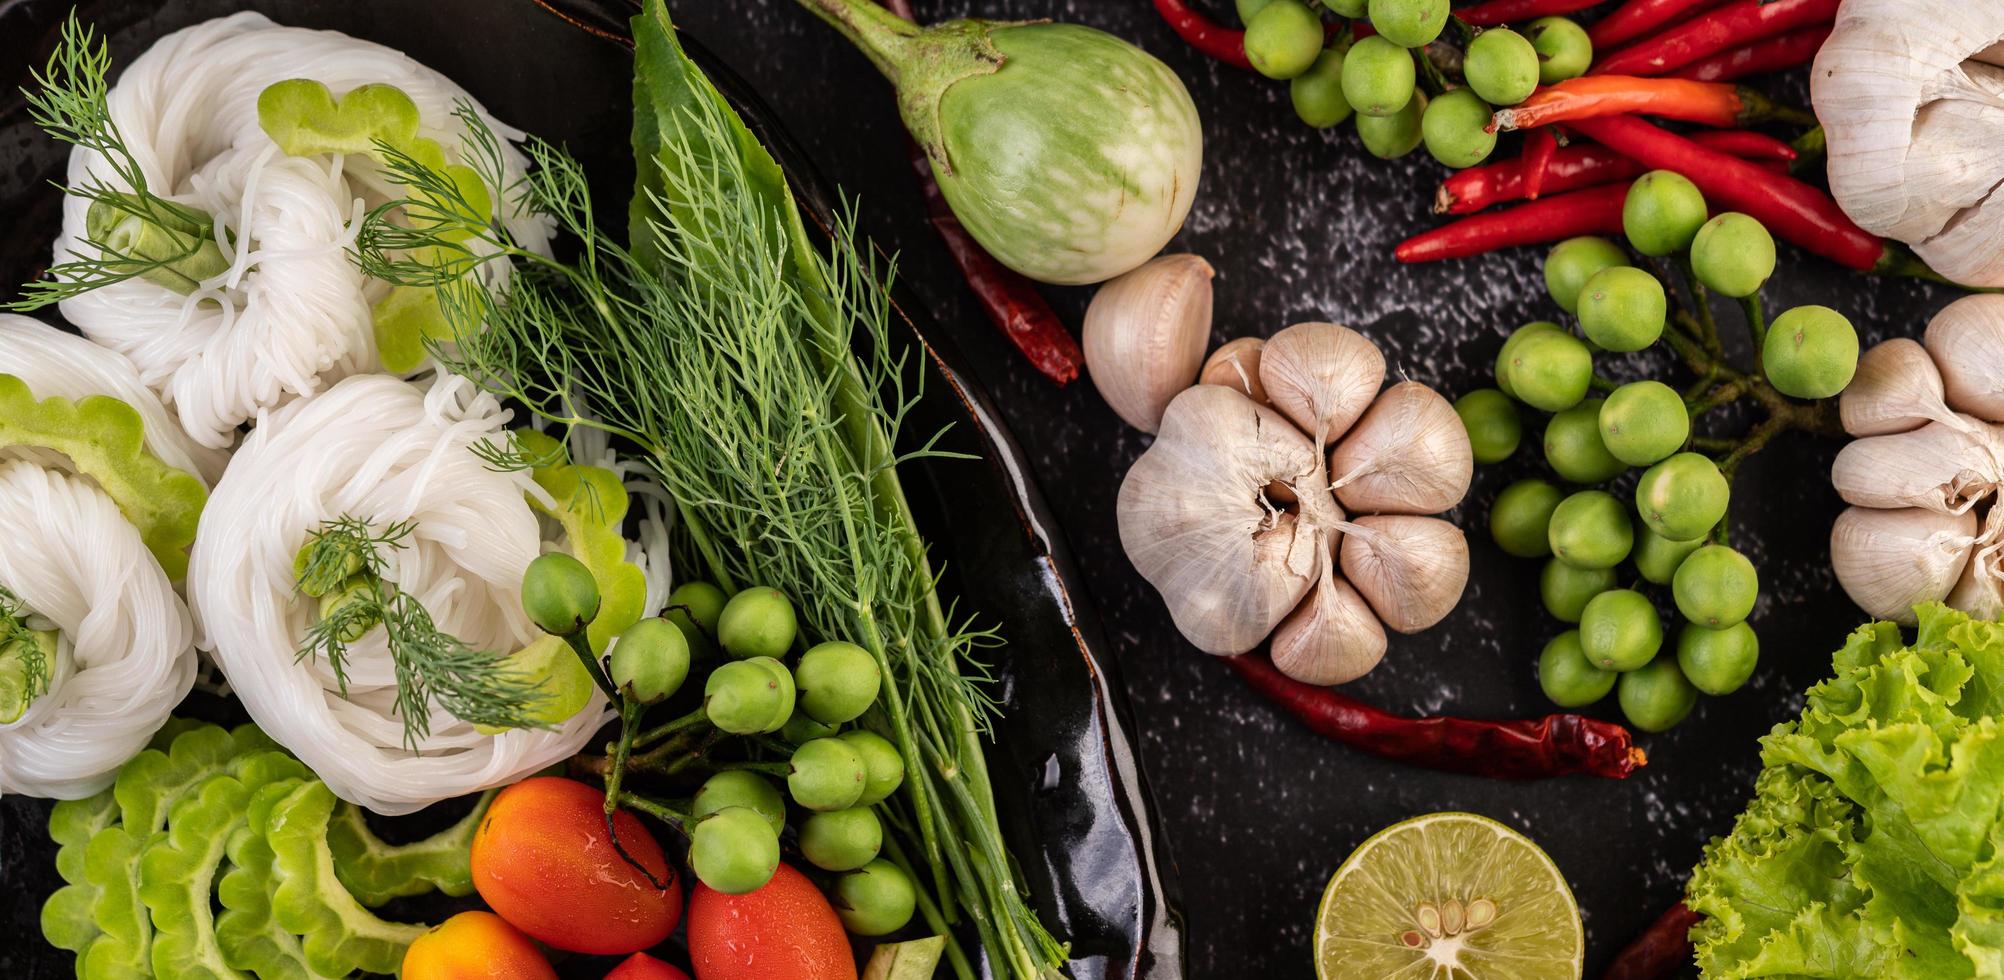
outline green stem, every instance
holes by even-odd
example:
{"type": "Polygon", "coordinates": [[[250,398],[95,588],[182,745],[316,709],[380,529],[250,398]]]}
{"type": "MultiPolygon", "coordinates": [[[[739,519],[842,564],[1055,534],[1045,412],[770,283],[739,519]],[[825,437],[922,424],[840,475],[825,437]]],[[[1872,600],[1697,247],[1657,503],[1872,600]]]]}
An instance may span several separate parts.
{"type": "Polygon", "coordinates": [[[1590,389],[1605,392],[1612,392],[1621,386],[1620,382],[1605,377],[1596,372],[1590,376],[1590,389]]]}
{"type": "Polygon", "coordinates": [[[630,853],[620,839],[615,818],[618,812],[622,784],[633,742],[634,731],[640,716],[645,712],[645,705],[628,698],[621,705],[621,733],[609,772],[606,776],[603,814],[606,831],[615,851],[628,865],[641,872],[656,890],[665,891],[671,882],[664,882],[630,853]]]}
{"type": "MultiPolygon", "coordinates": [[[[957,980],[975,980],[975,973],[964,952],[953,935],[953,930],[926,889],[914,889],[920,915],[935,934],[947,938],[945,952],[957,980]]],[[[890,860],[914,880],[918,880],[918,876],[894,835],[885,835],[883,844],[890,860]]]]}
{"type": "Polygon", "coordinates": [[[1748,327],[1752,344],[1756,376],[1764,373],[1764,348],[1767,332],[1767,324],[1759,292],[1742,299],[1741,303],[1748,327]]]}
{"type": "Polygon", "coordinates": [[[643,749],[651,747],[671,735],[708,723],[706,708],[698,706],[694,711],[662,724],[644,732],[637,737],[636,742],[643,749]]]}
{"type": "Polygon", "coordinates": [[[621,695],[591,649],[588,630],[581,627],[575,632],[563,638],[584,665],[594,682],[610,701],[616,704],[621,702],[621,695]]]}
{"type": "Polygon", "coordinates": [[[914,39],[920,35],[922,29],[875,4],[856,0],[800,0],[801,4],[833,27],[859,48],[880,71],[895,84],[900,84],[900,66],[912,57],[914,39]]]}
{"type": "Polygon", "coordinates": [[[1436,98],[1449,90],[1448,80],[1428,55],[1425,47],[1412,49],[1411,54],[1416,64],[1419,79],[1429,98],[1436,98]]]}
{"type": "Polygon", "coordinates": [[[1776,414],[1761,422],[1718,464],[1721,472],[1729,481],[1733,478],[1739,465],[1766,446],[1776,435],[1793,427],[1791,419],[1788,415],[1776,414]]]}
{"type": "Polygon", "coordinates": [[[1949,286],[1973,293],[2004,293],[2004,287],[1976,287],[1956,282],[1934,270],[1916,255],[1904,247],[1888,242],[1880,260],[1870,271],[1870,275],[1910,278],[1949,286]]]}
{"type": "Polygon", "coordinates": [[[1710,306],[1709,292],[1697,278],[1688,254],[1678,256],[1677,264],[1679,273],[1692,300],[1694,313],[1699,329],[1698,337],[1706,353],[1716,360],[1723,360],[1724,356],[1722,342],[1718,333],[1716,318],[1710,306]]]}
{"type": "Polygon", "coordinates": [[[667,825],[683,836],[687,836],[689,827],[694,821],[690,815],[676,809],[664,801],[629,791],[619,793],[618,800],[620,806],[645,814],[667,825]]]}
{"type": "Polygon", "coordinates": [[[720,771],[740,770],[765,774],[783,779],[791,775],[793,770],[790,763],[780,762],[764,762],[738,761],[718,764],[716,768],[720,771]]]}
{"type": "Polygon", "coordinates": [[[1694,436],[1690,440],[1690,448],[1694,451],[1705,453],[1728,453],[1737,448],[1739,444],[1737,440],[1715,437],[1694,436]]]}

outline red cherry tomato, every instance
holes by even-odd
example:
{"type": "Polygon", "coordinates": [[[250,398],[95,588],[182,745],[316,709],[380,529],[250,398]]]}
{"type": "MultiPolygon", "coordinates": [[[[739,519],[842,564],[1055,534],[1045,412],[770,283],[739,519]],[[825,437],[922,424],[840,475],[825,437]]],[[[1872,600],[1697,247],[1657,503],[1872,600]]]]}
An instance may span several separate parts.
{"type": "Polygon", "coordinates": [[[599,955],[626,954],[655,946],[673,932],[681,915],[683,894],[675,872],[666,862],[660,847],[635,816],[621,811],[614,820],[621,846],[668,888],[657,888],[617,853],[605,830],[601,790],[563,778],[537,777],[511,786],[497,796],[481,823],[471,846],[471,875],[482,898],[503,919],[534,938],[559,949],[599,955]]]}
{"type": "Polygon", "coordinates": [[[408,949],[399,974],[406,980],[558,980],[555,971],[532,941],[495,914],[471,910],[454,916],[416,939],[408,949]]]}
{"type": "Polygon", "coordinates": [[[688,975],[676,967],[643,953],[636,953],[608,973],[603,980],[689,980],[688,975]]]}
{"type": "Polygon", "coordinates": [[[688,942],[697,980],[856,980],[857,974],[852,952],[840,920],[826,899],[806,877],[782,862],[769,883],[745,895],[725,895],[697,883],[689,912],[688,942]]]}

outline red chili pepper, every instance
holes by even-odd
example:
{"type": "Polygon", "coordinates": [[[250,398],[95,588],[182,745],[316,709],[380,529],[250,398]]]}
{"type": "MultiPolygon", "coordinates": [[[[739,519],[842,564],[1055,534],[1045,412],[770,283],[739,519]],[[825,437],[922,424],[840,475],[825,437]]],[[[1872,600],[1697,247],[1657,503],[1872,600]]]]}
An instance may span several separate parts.
{"type": "Polygon", "coordinates": [[[1490,131],[1527,129],[1580,119],[1625,115],[1648,115],[1722,128],[1741,126],[1777,118],[1801,121],[1803,117],[1750,90],[1727,83],[1674,78],[1597,75],[1569,79],[1540,89],[1522,103],[1496,111],[1490,131]]]}
{"type": "Polygon", "coordinates": [[[1552,161],[1560,146],[1556,130],[1547,128],[1535,131],[1526,139],[1520,170],[1522,177],[1523,196],[1529,200],[1536,200],[1540,197],[1549,176],[1552,161]]]}
{"type": "Polygon", "coordinates": [[[1605,0],[1487,0],[1481,3],[1454,11],[1454,16],[1473,26],[1484,27],[1554,15],[1569,15],[1595,6],[1605,0]]]}
{"type": "Polygon", "coordinates": [[[1811,62],[1834,28],[1829,24],[1823,24],[1764,39],[1705,58],[1674,72],[1676,77],[1707,81],[1724,82],[1755,75],[1789,70],[1811,62]]]}
{"type": "Polygon", "coordinates": [[[1395,256],[1401,263],[1420,263],[1468,257],[1516,246],[1553,242],[1582,235],[1620,235],[1623,229],[1622,211],[1629,184],[1624,182],[1551,196],[1514,208],[1470,216],[1406,239],[1395,248],[1395,256]]]}
{"type": "MultiPolygon", "coordinates": [[[[1506,160],[1458,171],[1442,183],[1436,195],[1435,213],[1470,214],[1499,203],[1527,199],[1530,164],[1528,150],[1524,160],[1506,160]]],[[[1561,193],[1639,177],[1647,168],[1607,148],[1583,142],[1556,151],[1545,170],[1544,192],[1561,193]]],[[[1797,152],[1788,144],[1760,133],[1740,130],[1705,130],[1690,135],[1694,142],[1752,161],[1776,173],[1785,173],[1797,152]]]]}
{"type": "Polygon", "coordinates": [[[1680,901],[1672,906],[1628,946],[1623,949],[1602,976],[1602,980],[1668,980],[1691,963],[1693,947],[1687,935],[1702,917],[1680,901]]]}
{"type": "Polygon", "coordinates": [[[1244,32],[1221,25],[1193,8],[1184,0],[1154,0],[1155,9],[1177,35],[1198,51],[1218,60],[1250,71],[1253,67],[1244,50],[1244,32]]]}
{"type": "MultiPolygon", "coordinates": [[[[1077,377],[1083,358],[1079,345],[1050,304],[1028,279],[1004,266],[983,249],[962,226],[932,174],[930,161],[916,142],[907,139],[908,156],[921,185],[929,221],[945,243],[948,252],[991,321],[997,326],[1040,372],[1061,386],[1077,377]]],[[[908,0],[886,0],[886,5],[903,18],[914,19],[908,0]]]]}
{"type": "Polygon", "coordinates": [[[1701,145],[1633,116],[1574,121],[1571,125],[1587,136],[1653,169],[1674,170],[1695,183],[1715,209],[1741,211],[1762,222],[1772,234],[1855,270],[1871,271],[1890,258],[1885,242],[1858,227],[1826,192],[1788,176],[1769,173],[1754,164],[1701,145]]]}
{"type": "Polygon", "coordinates": [[[1664,75],[1727,49],[1801,28],[1834,21],[1840,0],[1734,0],[1726,5],[1691,20],[1657,36],[1618,50],[1598,60],[1589,73],[1615,75],[1664,75]]]}
{"type": "Polygon", "coordinates": [[[1629,0],[1625,4],[1589,27],[1588,34],[1595,51],[1607,51],[1719,4],[1723,0],[1629,0]]]}
{"type": "Polygon", "coordinates": [[[1300,683],[1283,675],[1264,654],[1248,654],[1224,658],[1250,686],[1281,706],[1319,734],[1389,760],[1419,767],[1504,779],[1531,779],[1580,774],[1622,779],[1647,762],[1643,752],[1631,744],[1630,732],[1618,725],[1563,713],[1533,720],[1495,722],[1443,717],[1409,718],[1388,713],[1327,688],[1300,683]]]}

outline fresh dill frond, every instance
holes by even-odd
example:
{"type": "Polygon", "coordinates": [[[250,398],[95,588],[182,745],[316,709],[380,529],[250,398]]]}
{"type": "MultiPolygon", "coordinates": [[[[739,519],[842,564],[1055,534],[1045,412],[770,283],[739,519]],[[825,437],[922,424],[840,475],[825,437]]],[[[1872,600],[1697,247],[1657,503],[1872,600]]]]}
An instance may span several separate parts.
{"type": "Polygon", "coordinates": [[[53,666],[49,661],[43,642],[44,631],[34,630],[28,623],[30,613],[18,597],[4,586],[0,586],[0,658],[17,659],[20,665],[22,697],[23,705],[47,693],[52,679],[53,666]]]}
{"type": "Polygon", "coordinates": [[[295,587],[300,594],[321,597],[320,612],[296,654],[297,659],[325,658],[342,697],[348,697],[349,647],[380,626],[395,669],[397,692],[393,710],[403,723],[405,747],[414,752],[430,732],[430,705],[435,704],[456,717],[473,724],[501,728],[549,727],[532,717],[545,698],[541,680],[507,669],[507,654],[480,650],[439,629],[421,602],[384,579],[388,551],[400,550],[415,529],[414,521],[396,522],[377,532],[369,521],[346,515],[326,522],[312,534],[295,563],[295,587]]]}
{"type": "Polygon", "coordinates": [[[493,472],[518,472],[567,465],[570,461],[568,452],[562,441],[550,440],[548,445],[527,447],[519,431],[512,431],[500,440],[484,439],[470,446],[470,451],[493,472]]]}
{"type": "Polygon", "coordinates": [[[79,184],[65,187],[64,192],[91,202],[84,242],[87,251],[72,251],[72,258],[48,269],[48,277],[23,285],[23,297],[0,307],[26,313],[107,285],[143,277],[186,295],[230,265],[215,240],[215,219],[199,210],[161,197],[150,188],[144,168],[135,157],[110,112],[108,98],[111,60],[107,42],[71,12],[47,65],[31,74],[31,86],[23,90],[31,120],[55,139],[99,154],[114,180],[92,173],[79,184]]]}

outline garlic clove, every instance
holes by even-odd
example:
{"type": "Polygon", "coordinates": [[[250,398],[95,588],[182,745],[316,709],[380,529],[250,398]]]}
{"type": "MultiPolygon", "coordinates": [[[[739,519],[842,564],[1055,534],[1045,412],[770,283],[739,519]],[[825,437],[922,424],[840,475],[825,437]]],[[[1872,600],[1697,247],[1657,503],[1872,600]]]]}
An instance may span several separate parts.
{"type": "Polygon", "coordinates": [[[1924,345],[1942,376],[1945,403],[1956,411],[1994,422],[2004,421],[2004,295],[1971,295],[1950,304],[1933,318],[1924,332],[1924,345]]]}
{"type": "Polygon", "coordinates": [[[1884,509],[1918,507],[1947,514],[1964,513],[2004,482],[2004,443],[1989,426],[1963,415],[1960,429],[1943,422],[1933,422],[1913,431],[1857,439],[1842,448],[1833,464],[1831,481],[1839,496],[1852,505],[1884,509]]]}
{"type": "Polygon", "coordinates": [[[1839,397],[1840,418],[1847,433],[1857,437],[1892,434],[1916,430],[1931,421],[1941,421],[1955,428],[1967,428],[1967,423],[1945,404],[1942,376],[1920,342],[1904,337],[1887,340],[1867,350],[1860,358],[1854,378],[1839,397]]]}
{"type": "Polygon", "coordinates": [[[1330,574],[1326,568],[1319,585],[1276,629],[1269,644],[1274,665],[1289,677],[1307,684],[1330,685],[1346,683],[1365,675],[1381,661],[1387,649],[1387,634],[1365,600],[1349,583],[1330,574]]]}
{"type": "Polygon", "coordinates": [[[2004,617],[2004,507],[1993,506],[1984,520],[1983,530],[1976,538],[1970,558],[1955,585],[1948,594],[1946,601],[1949,606],[1968,613],[1978,619],[1994,621],[2004,617]]]}
{"type": "Polygon", "coordinates": [[[1257,403],[1271,406],[1258,373],[1266,340],[1256,337],[1243,337],[1229,341],[1218,348],[1206,359],[1199,374],[1198,383],[1217,385],[1233,388],[1257,403]]]}
{"type": "Polygon", "coordinates": [[[1866,614],[1911,625],[1916,621],[1913,606],[1946,598],[1959,580],[1973,551],[1978,519],[1968,512],[1949,514],[1916,508],[1885,510],[1853,506],[1840,515],[1831,529],[1831,565],[1842,588],[1866,614]]]}
{"type": "Polygon", "coordinates": [[[1386,363],[1376,345],[1354,330],[1336,324],[1313,322],[1289,326],[1268,340],[1261,354],[1260,377],[1272,404],[1325,447],[1342,436],[1367,409],[1383,384],[1386,363]]]}
{"type": "Polygon", "coordinates": [[[1213,308],[1212,267],[1196,255],[1164,255],[1108,282],[1096,292],[1086,312],[1082,330],[1082,346],[1088,372],[1104,400],[1125,422],[1145,432],[1156,432],[1169,401],[1196,381],[1211,330],[1213,308]]]}
{"type": "Polygon", "coordinates": [[[1404,380],[1381,394],[1332,452],[1329,470],[1339,503],[1352,513],[1435,514],[1458,506],[1469,488],[1474,468],[1472,449],[1465,424],[1446,399],[1423,384],[1404,380]]]}
{"type": "Polygon", "coordinates": [[[1469,573],[1469,554],[1465,536],[1454,524],[1437,518],[1411,515],[1375,515],[1338,525],[1346,533],[1340,553],[1342,571],[1387,627],[1401,633],[1415,633],[1435,625],[1454,608],[1463,593],[1469,573]]]}
{"type": "Polygon", "coordinates": [[[1254,649],[1293,610],[1316,583],[1339,538],[1342,512],[1329,492],[1318,449],[1282,416],[1223,386],[1200,385],[1185,390],[1168,405],[1157,440],[1130,469],[1118,490],[1117,521],[1123,548],[1136,570],[1160,592],[1178,629],[1198,648],[1222,656],[1254,649]]]}

